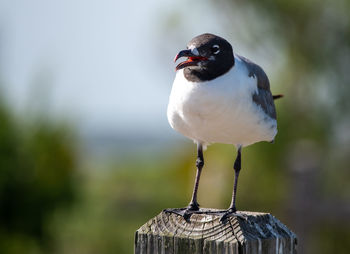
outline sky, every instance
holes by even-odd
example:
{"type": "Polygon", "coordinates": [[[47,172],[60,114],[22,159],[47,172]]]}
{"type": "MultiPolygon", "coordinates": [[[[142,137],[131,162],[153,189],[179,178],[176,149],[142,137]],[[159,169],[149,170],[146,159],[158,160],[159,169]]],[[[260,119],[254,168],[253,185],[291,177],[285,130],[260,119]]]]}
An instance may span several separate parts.
{"type": "MultiPolygon", "coordinates": [[[[54,117],[69,119],[83,132],[140,133],[151,133],[159,135],[174,135],[167,122],[166,115],[167,103],[175,73],[173,59],[176,53],[183,48],[192,37],[205,32],[215,33],[229,39],[232,33],[225,33],[224,28],[218,23],[217,10],[212,9],[205,1],[175,1],[165,0],[134,1],[93,0],[87,1],[80,0],[72,1],[67,0],[55,1],[40,0],[24,1],[15,0],[9,1],[0,0],[0,76],[2,80],[2,90],[7,96],[11,107],[25,115],[27,108],[36,107],[54,117]],[[191,8],[197,11],[188,15],[191,8]]],[[[238,41],[235,45],[243,51],[248,50],[238,41]]]]}

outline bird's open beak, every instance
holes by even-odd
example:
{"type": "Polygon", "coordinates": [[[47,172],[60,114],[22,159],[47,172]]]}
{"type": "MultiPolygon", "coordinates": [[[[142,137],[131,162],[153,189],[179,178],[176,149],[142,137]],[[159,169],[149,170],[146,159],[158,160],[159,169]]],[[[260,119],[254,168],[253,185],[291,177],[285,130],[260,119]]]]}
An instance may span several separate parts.
{"type": "Polygon", "coordinates": [[[193,54],[191,50],[187,49],[189,50],[183,50],[181,51],[175,56],[174,61],[175,63],[179,58],[183,57],[187,57],[188,59],[185,61],[178,64],[175,69],[176,71],[184,68],[190,66],[197,66],[199,62],[209,60],[205,57],[193,54]]]}

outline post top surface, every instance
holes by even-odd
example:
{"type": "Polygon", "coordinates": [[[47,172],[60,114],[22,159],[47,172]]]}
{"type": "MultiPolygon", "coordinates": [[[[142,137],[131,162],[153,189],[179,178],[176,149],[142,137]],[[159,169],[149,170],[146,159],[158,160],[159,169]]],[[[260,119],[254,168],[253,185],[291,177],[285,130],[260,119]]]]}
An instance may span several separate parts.
{"type": "Polygon", "coordinates": [[[161,236],[167,236],[191,238],[195,239],[200,238],[206,239],[211,238],[220,239],[224,241],[231,239],[242,242],[251,240],[275,238],[296,238],[296,235],[277,219],[269,213],[242,211],[237,212],[247,218],[233,216],[228,218],[227,223],[222,223],[220,220],[221,216],[213,214],[193,214],[188,222],[181,216],[163,211],[158,215],[147,222],[136,231],[139,233],[149,233],[161,236]]]}

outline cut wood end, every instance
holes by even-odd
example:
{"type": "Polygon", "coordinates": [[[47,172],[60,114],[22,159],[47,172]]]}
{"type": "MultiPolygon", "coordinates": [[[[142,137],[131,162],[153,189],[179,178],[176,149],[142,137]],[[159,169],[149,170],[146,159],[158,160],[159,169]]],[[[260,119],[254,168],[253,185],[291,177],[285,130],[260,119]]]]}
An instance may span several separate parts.
{"type": "MultiPolygon", "coordinates": [[[[229,217],[225,224],[220,221],[221,216],[213,214],[193,214],[188,222],[181,216],[166,212],[162,212],[158,215],[146,223],[137,230],[135,237],[135,253],[173,253],[165,251],[170,249],[173,251],[178,247],[182,250],[176,253],[215,253],[213,252],[204,252],[205,248],[214,249],[232,250],[237,249],[237,254],[239,248],[254,248],[258,251],[268,248],[269,252],[251,252],[254,253],[270,253],[270,249],[276,252],[277,247],[279,252],[281,248],[289,253],[296,253],[296,235],[277,219],[269,213],[242,211],[237,212],[244,216],[244,219],[236,216],[229,217]],[[187,252],[188,248],[193,248],[197,251],[187,252]],[[141,252],[145,247],[150,252],[141,252]]],[[[203,212],[210,209],[202,209],[203,212]]]]}

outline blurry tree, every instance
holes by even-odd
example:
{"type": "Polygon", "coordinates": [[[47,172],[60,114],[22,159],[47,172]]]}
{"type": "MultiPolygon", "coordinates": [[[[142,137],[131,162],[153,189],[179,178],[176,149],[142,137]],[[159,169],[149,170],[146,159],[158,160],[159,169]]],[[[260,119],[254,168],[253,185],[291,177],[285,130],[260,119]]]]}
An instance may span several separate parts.
{"type": "Polygon", "coordinates": [[[52,236],[48,227],[48,222],[53,212],[72,203],[75,196],[74,180],[77,172],[76,155],[74,148],[74,139],[68,130],[58,125],[46,122],[24,123],[15,119],[3,103],[0,106],[0,247],[1,253],[47,253],[52,244],[52,236]]]}

